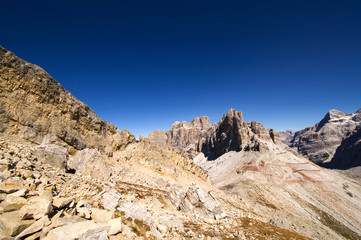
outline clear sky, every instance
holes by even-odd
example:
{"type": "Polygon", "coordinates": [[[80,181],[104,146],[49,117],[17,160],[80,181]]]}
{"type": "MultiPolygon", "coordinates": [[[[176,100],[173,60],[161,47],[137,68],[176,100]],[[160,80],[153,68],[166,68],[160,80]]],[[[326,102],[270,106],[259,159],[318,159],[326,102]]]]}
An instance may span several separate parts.
{"type": "Polygon", "coordinates": [[[137,136],[141,134],[146,135],[156,129],[167,130],[174,121],[191,120],[197,116],[209,116],[212,123],[218,122],[220,117],[231,108],[242,111],[246,121],[257,120],[268,128],[297,130],[313,125],[321,119],[327,111],[334,108],[346,112],[354,112],[361,107],[361,1],[316,1],[269,1],[236,1],[189,1],[185,0],[179,1],[50,1],[1,1],[0,44],[20,57],[43,68],[76,97],[87,104],[103,119],[113,123],[120,129],[127,129],[137,136]]]}

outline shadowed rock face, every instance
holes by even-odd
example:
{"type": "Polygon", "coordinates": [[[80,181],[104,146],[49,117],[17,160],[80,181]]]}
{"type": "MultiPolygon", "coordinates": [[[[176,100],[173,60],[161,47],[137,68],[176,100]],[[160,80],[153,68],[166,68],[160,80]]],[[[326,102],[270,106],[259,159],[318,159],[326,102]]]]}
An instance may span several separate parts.
{"type": "Polygon", "coordinates": [[[42,144],[55,143],[79,150],[87,148],[95,148],[101,152],[111,155],[113,151],[123,149],[130,143],[135,141],[134,136],[129,132],[125,130],[118,130],[114,125],[102,120],[86,105],[75,98],[48,74],[44,70],[37,66],[24,61],[0,46],[0,132],[5,133],[18,135],[27,140],[37,144],[42,144]]]}
{"type": "Polygon", "coordinates": [[[244,138],[245,134],[242,130],[246,129],[247,125],[243,120],[242,112],[238,112],[233,109],[231,109],[222,117],[219,123],[214,125],[209,131],[205,141],[202,145],[201,151],[207,155],[213,154],[217,157],[223,154],[228,151],[238,151],[242,150],[242,143],[244,142],[244,138]]]}
{"type": "Polygon", "coordinates": [[[334,156],[330,162],[326,163],[323,165],[324,167],[340,169],[347,169],[355,167],[361,166],[361,125],[359,125],[357,129],[351,133],[343,140],[336,150],[334,156]]]}
{"type": "Polygon", "coordinates": [[[268,130],[259,123],[254,121],[250,122],[244,122],[242,113],[232,109],[222,116],[220,121],[212,126],[210,124],[209,117],[201,117],[195,118],[191,123],[183,122],[177,122],[173,124],[170,130],[166,131],[158,131],[153,132],[148,136],[148,140],[154,145],[160,147],[169,146],[185,152],[188,152],[195,155],[202,151],[210,160],[218,157],[229,151],[247,151],[251,150],[255,151],[259,151],[261,147],[258,139],[262,139],[272,141],[279,141],[279,136],[277,132],[273,130],[268,130]]]}
{"type": "Polygon", "coordinates": [[[353,114],[342,113],[342,112],[335,110],[330,110],[319,123],[312,127],[307,128],[300,131],[296,132],[294,137],[289,146],[296,148],[299,153],[305,156],[314,162],[319,164],[330,161],[333,157],[337,148],[339,147],[346,136],[353,132],[356,127],[361,124],[361,112],[360,110],[353,114]]]}

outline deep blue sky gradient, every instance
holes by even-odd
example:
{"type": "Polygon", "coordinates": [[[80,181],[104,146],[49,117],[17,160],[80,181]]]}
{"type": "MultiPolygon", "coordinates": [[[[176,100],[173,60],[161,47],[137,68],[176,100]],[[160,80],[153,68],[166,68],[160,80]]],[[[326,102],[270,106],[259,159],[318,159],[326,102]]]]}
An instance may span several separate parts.
{"type": "Polygon", "coordinates": [[[146,135],[156,129],[167,130],[174,121],[191,120],[195,117],[205,115],[210,117],[212,123],[218,122],[219,118],[231,108],[242,111],[246,121],[257,120],[268,128],[297,130],[315,124],[332,108],[347,112],[355,112],[361,105],[361,1],[169,1],[2,1],[1,6],[0,44],[20,57],[43,68],[76,97],[87,104],[102,118],[115,124],[120,129],[128,129],[137,136],[141,134],[146,135]]]}

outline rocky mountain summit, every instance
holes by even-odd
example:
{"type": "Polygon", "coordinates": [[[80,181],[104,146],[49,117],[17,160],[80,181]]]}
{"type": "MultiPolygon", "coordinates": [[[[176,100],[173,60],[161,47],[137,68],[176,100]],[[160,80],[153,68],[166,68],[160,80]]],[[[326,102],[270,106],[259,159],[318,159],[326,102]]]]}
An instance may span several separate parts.
{"type": "Polygon", "coordinates": [[[281,142],[276,131],[266,129],[258,122],[243,122],[242,113],[232,110],[223,116],[220,122],[211,126],[208,117],[199,117],[190,123],[178,122],[169,131],[154,133],[152,137],[136,141],[132,134],[100,119],[90,108],[76,99],[42,69],[24,61],[0,47],[0,239],[115,240],[122,239],[323,239],[361,239],[361,188],[360,184],[334,171],[322,168],[295,153],[281,142]]]}
{"type": "MultiPolygon", "coordinates": [[[[281,227],[293,226],[297,230],[308,227],[295,225],[308,219],[312,221],[307,215],[316,213],[316,218],[321,220],[322,224],[329,226],[339,226],[341,229],[333,229],[347,239],[359,239],[358,234],[349,228],[347,223],[339,219],[345,219],[340,216],[349,211],[345,208],[340,209],[331,202],[340,197],[346,202],[348,197],[343,195],[341,191],[352,197],[356,196],[349,189],[349,184],[342,185],[341,190],[337,183],[345,181],[344,177],[334,172],[323,169],[303,158],[281,143],[278,133],[273,130],[267,130],[259,122],[244,122],[242,113],[232,109],[221,118],[220,122],[203,130],[198,139],[193,139],[192,146],[197,146],[197,151],[189,152],[194,156],[194,162],[206,172],[215,186],[225,192],[240,196],[244,202],[250,202],[243,197],[247,196],[252,199],[262,199],[262,205],[270,207],[275,211],[263,209],[253,205],[253,211],[260,211],[264,215],[274,215],[270,222],[281,227]],[[323,193],[333,191],[333,193],[327,196],[323,193]],[[287,209],[287,218],[284,211],[279,209],[287,209]],[[306,200],[305,195],[313,197],[306,200]],[[329,225],[328,219],[333,223],[329,225]]],[[[180,139],[179,132],[187,132],[176,130],[172,127],[169,131],[162,132],[167,136],[167,141],[163,141],[163,146],[172,141],[172,137],[180,139]]],[[[339,238],[335,235],[331,236],[324,232],[317,235],[308,235],[316,239],[339,238]]],[[[187,145],[183,144],[175,147],[184,152],[190,151],[187,145]]],[[[148,139],[152,144],[159,146],[151,133],[148,139]]],[[[187,131],[192,124],[183,123],[181,127],[188,126],[187,131]]],[[[188,139],[187,135],[183,133],[182,138],[188,139]]],[[[317,222],[312,226],[317,229],[317,222]]],[[[319,233],[324,230],[318,229],[319,233]]]]}
{"type": "MultiPolygon", "coordinates": [[[[315,163],[321,164],[334,161],[334,156],[338,159],[337,162],[343,161],[340,159],[346,159],[343,168],[345,168],[347,164],[345,163],[351,160],[347,160],[350,156],[350,152],[344,146],[340,148],[340,145],[350,144],[351,141],[355,142],[357,134],[351,137],[356,129],[360,127],[361,123],[361,109],[352,114],[343,113],[337,110],[330,110],[321,121],[314,126],[302,130],[295,133],[294,137],[290,143],[290,146],[296,149],[301,154],[305,156],[315,163]],[[345,140],[350,137],[355,140],[345,140]],[[335,155],[337,149],[337,157],[335,155]]],[[[339,162],[338,164],[326,164],[329,166],[333,165],[334,167],[341,166],[339,162]]],[[[351,163],[347,168],[348,168],[356,165],[351,163]]]]}
{"type": "Polygon", "coordinates": [[[157,130],[149,134],[148,138],[150,142],[154,145],[158,147],[163,147],[167,146],[172,147],[181,151],[192,153],[199,151],[199,139],[205,138],[207,132],[211,127],[209,117],[197,117],[190,122],[182,121],[184,122],[175,122],[171,127],[169,131],[163,131],[157,130]]]}
{"type": "Polygon", "coordinates": [[[259,151],[261,147],[260,144],[259,139],[263,139],[275,142],[280,140],[277,132],[273,130],[267,130],[259,123],[255,121],[249,122],[244,122],[242,113],[231,108],[227,113],[223,115],[219,122],[211,126],[208,117],[198,117],[188,123],[186,122],[177,122],[172,125],[170,130],[166,131],[157,131],[150,133],[147,139],[154,145],[160,147],[168,146],[173,147],[181,151],[190,153],[194,156],[201,152],[202,152],[211,159],[217,158],[218,157],[229,151],[239,151],[243,150],[248,151],[259,151]]]}

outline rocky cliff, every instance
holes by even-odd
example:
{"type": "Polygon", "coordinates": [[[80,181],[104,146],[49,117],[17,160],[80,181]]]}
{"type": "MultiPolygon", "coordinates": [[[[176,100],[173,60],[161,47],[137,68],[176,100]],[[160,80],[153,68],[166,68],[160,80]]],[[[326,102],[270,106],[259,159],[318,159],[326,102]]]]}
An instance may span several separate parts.
{"type": "Polygon", "coordinates": [[[295,133],[293,140],[290,142],[290,146],[295,148],[301,154],[305,156],[315,163],[322,163],[331,161],[337,149],[345,138],[355,130],[355,128],[361,124],[361,112],[360,110],[352,114],[343,113],[336,110],[330,110],[321,121],[314,126],[302,130],[295,133]]]}
{"type": "Polygon", "coordinates": [[[152,144],[159,147],[169,146],[184,152],[188,152],[195,156],[200,152],[202,152],[211,159],[217,158],[218,157],[229,151],[259,151],[261,147],[260,144],[259,139],[264,139],[272,141],[279,141],[279,136],[277,132],[273,130],[268,130],[259,123],[254,121],[250,122],[244,122],[242,113],[231,108],[227,113],[223,115],[219,122],[211,126],[208,117],[197,117],[191,123],[183,122],[177,122],[173,124],[170,130],[166,131],[160,131],[158,130],[149,134],[148,139],[152,144]]]}
{"type": "Polygon", "coordinates": [[[103,153],[111,155],[113,151],[123,149],[130,143],[135,141],[134,136],[126,130],[118,130],[113,124],[106,122],[101,119],[86,105],[75,98],[48,74],[44,70],[37,66],[20,59],[10,52],[0,46],[0,132],[21,136],[22,138],[37,144],[46,144],[53,143],[66,146],[69,151],[80,150],[87,148],[94,148],[103,153]]]}
{"type": "Polygon", "coordinates": [[[158,147],[162,147],[169,146],[182,151],[191,153],[199,151],[198,140],[205,138],[207,132],[211,127],[210,121],[208,117],[197,117],[190,122],[182,121],[184,122],[176,122],[172,125],[170,130],[164,131],[157,130],[149,134],[148,138],[150,142],[154,145],[158,147]]]}
{"type": "Polygon", "coordinates": [[[322,165],[325,167],[345,170],[350,168],[357,167],[361,166],[361,125],[359,125],[354,131],[350,132],[337,148],[335,153],[331,161],[322,165]]]}
{"type": "MultiPolygon", "coordinates": [[[[251,206],[253,212],[263,216],[270,216],[269,222],[279,227],[292,228],[302,232],[313,239],[357,239],[361,236],[356,226],[361,223],[361,219],[351,211],[361,212],[361,208],[353,201],[360,201],[358,196],[360,188],[355,182],[350,189],[349,180],[344,176],[316,165],[295,153],[279,140],[279,135],[275,131],[265,129],[259,122],[244,122],[242,113],[232,109],[222,116],[219,122],[203,131],[200,138],[192,142],[193,146],[198,146],[196,152],[192,152],[194,158],[194,162],[206,172],[214,185],[224,193],[227,198],[222,200],[238,206],[251,206]],[[335,199],[342,199],[345,205],[334,204],[335,199]],[[352,224],[347,219],[351,219],[352,224]]],[[[184,132],[171,129],[162,133],[167,136],[166,141],[162,141],[164,147],[173,137],[179,140],[179,132],[184,132]]],[[[180,144],[177,148],[183,151],[187,151],[187,145],[180,144]]],[[[149,141],[153,144],[157,143],[152,132],[149,141]]],[[[183,123],[179,129],[185,128],[183,123]]],[[[179,203],[182,208],[188,208],[183,205],[179,203]]]]}

